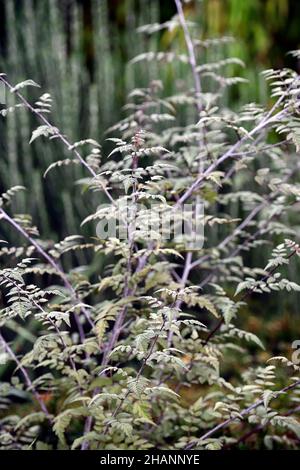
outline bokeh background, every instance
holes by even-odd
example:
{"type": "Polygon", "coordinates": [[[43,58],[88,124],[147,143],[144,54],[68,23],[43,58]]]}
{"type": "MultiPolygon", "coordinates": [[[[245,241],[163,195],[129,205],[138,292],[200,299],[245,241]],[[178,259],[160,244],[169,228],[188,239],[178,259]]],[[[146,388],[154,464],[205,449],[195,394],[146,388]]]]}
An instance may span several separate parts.
{"type": "MultiPolygon", "coordinates": [[[[174,0],[0,0],[0,69],[7,74],[13,83],[31,78],[41,85],[42,91],[51,93],[54,101],[53,112],[53,121],[74,141],[89,137],[96,139],[105,146],[105,130],[120,119],[127,93],[136,86],[147,86],[151,78],[163,78],[167,93],[171,93],[179,77],[190,76],[188,69],[177,70],[175,65],[154,68],[153,64],[128,65],[129,61],[137,54],[150,50],[168,50],[173,41],[179,41],[183,51],[185,46],[183,38],[177,31],[165,31],[149,37],[136,33],[136,28],[144,24],[168,21],[175,13],[174,0]]],[[[249,84],[235,87],[228,98],[230,107],[249,101],[266,102],[268,94],[264,81],[259,74],[264,68],[288,66],[295,68],[299,67],[286,52],[300,46],[300,2],[296,0],[198,0],[185,3],[186,17],[201,26],[202,38],[226,36],[236,37],[235,42],[226,46],[221,53],[241,58],[247,66],[239,74],[249,79],[249,84]]],[[[81,169],[65,170],[66,178],[58,180],[53,174],[44,182],[43,173],[50,163],[64,157],[64,150],[54,144],[38,140],[31,146],[27,145],[35,122],[25,113],[12,113],[4,124],[2,118],[0,124],[0,187],[6,189],[13,185],[20,184],[30,188],[26,195],[18,201],[20,212],[30,212],[43,234],[55,239],[70,233],[76,233],[80,221],[85,214],[85,199],[80,196],[73,181],[80,176],[81,169]]]]}

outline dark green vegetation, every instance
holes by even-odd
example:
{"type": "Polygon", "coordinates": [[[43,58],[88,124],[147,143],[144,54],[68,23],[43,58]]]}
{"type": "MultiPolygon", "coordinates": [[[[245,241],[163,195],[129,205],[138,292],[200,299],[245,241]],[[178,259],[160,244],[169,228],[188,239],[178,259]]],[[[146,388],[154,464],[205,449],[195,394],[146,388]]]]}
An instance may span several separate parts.
{"type": "MultiPolygon", "coordinates": [[[[30,76],[53,96],[53,116],[56,123],[73,141],[87,137],[95,138],[105,146],[105,131],[121,117],[121,107],[126,103],[126,94],[136,86],[144,86],[152,79],[162,78],[167,94],[173,94],[178,78],[187,76],[186,66],[173,63],[168,68],[154,67],[146,62],[141,66],[128,64],[132,58],[146,50],[169,50],[175,40],[182,53],[185,48],[183,33],[164,30],[153,37],[139,35],[137,41],[135,29],[140,25],[169,20],[176,11],[173,0],[162,1],[154,0],[78,0],[44,1],[0,0],[0,67],[15,84],[30,76]]],[[[261,70],[271,67],[297,66],[296,60],[285,54],[299,45],[298,29],[299,2],[284,0],[242,0],[205,0],[201,2],[189,2],[186,6],[187,19],[200,23],[202,38],[226,36],[234,36],[238,40],[215,51],[207,49],[204,60],[213,61],[223,56],[236,56],[242,59],[247,67],[238,73],[249,80],[249,84],[235,87],[223,99],[231,104],[258,101],[267,105],[268,95],[264,80],[258,75],[261,70]]],[[[84,176],[80,168],[66,169],[63,184],[50,175],[48,181],[43,181],[43,173],[61,151],[60,159],[66,157],[66,151],[52,144],[36,142],[33,146],[24,148],[24,138],[29,139],[34,126],[33,120],[25,114],[18,117],[11,115],[4,126],[0,122],[1,142],[0,188],[4,190],[17,183],[32,189],[19,199],[15,211],[20,212],[30,212],[43,233],[56,240],[68,233],[77,231],[81,220],[86,214],[85,203],[74,186],[74,179],[84,176]]]]}

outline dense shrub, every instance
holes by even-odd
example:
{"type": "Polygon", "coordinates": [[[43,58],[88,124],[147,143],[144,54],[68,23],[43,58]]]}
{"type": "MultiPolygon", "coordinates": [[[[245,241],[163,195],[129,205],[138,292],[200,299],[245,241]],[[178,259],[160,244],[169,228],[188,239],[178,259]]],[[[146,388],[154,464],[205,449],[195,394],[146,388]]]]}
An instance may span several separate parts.
{"type": "Polygon", "coordinates": [[[0,442],[2,448],[25,449],[87,448],[92,449],[209,449],[255,447],[296,447],[300,432],[299,423],[294,415],[299,407],[300,380],[298,362],[279,356],[261,362],[257,353],[264,346],[258,336],[241,328],[241,319],[251,298],[255,297],[263,316],[266,297],[277,297],[280,292],[299,291],[300,287],[287,273],[286,266],[295,262],[300,250],[296,242],[300,189],[297,181],[300,126],[298,107],[299,78],[292,70],[269,70],[263,75],[270,83],[274,103],[268,110],[251,102],[236,113],[222,105],[222,93],[242,79],[226,75],[226,67],[240,67],[240,59],[233,58],[197,65],[197,53],[202,48],[216,48],[229,39],[192,40],[179,0],[175,0],[179,14],[166,24],[143,26],[141,34],[153,34],[166,27],[184,35],[188,53],[150,51],[133,59],[134,63],[146,60],[163,64],[173,61],[189,64],[194,83],[192,91],[179,82],[177,95],[165,96],[162,82],[154,80],[146,87],[133,90],[125,109],[126,117],[107,132],[112,149],[108,159],[102,156],[99,144],[93,138],[73,143],[48,118],[52,102],[50,95],[42,94],[33,105],[25,97],[27,86],[38,86],[31,79],[13,86],[4,73],[0,78],[17,102],[1,113],[31,112],[40,124],[31,136],[31,146],[38,139],[58,140],[69,152],[69,158],[52,163],[46,173],[56,172],[56,179],[64,179],[64,165],[80,164],[88,175],[76,183],[79,191],[105,195],[107,201],[82,222],[94,227],[95,236],[87,239],[80,234],[72,234],[58,244],[44,239],[28,215],[10,213],[10,202],[22,187],[13,187],[1,196],[1,225],[6,224],[19,235],[19,243],[14,246],[3,244],[0,253],[4,265],[0,272],[4,303],[1,313],[1,361],[2,365],[0,442]],[[123,233],[104,237],[104,221],[121,223],[123,233]],[[258,267],[247,266],[247,252],[257,250],[261,263],[258,267]],[[156,221],[167,220],[171,216],[170,235],[160,229],[156,221]],[[88,265],[81,265],[81,250],[87,253],[88,265]],[[182,237],[175,237],[175,229],[184,226],[182,237]],[[204,226],[204,241],[197,230],[204,226]],[[150,238],[148,227],[151,220],[153,225],[150,238]],[[251,442],[251,434],[262,436],[251,442]]]}

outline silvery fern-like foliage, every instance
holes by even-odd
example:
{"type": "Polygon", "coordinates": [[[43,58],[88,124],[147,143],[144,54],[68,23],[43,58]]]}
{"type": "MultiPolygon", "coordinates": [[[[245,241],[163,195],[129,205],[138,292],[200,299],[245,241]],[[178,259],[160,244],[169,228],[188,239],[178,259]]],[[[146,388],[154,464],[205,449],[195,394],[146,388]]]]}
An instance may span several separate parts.
{"type": "Polygon", "coordinates": [[[295,241],[300,190],[297,180],[299,137],[299,77],[292,70],[268,71],[264,75],[270,82],[274,104],[269,110],[250,102],[238,112],[224,107],[222,96],[226,89],[241,81],[240,77],[227,75],[226,69],[243,65],[236,57],[205,64],[196,62],[203,49],[221,46],[227,39],[199,41],[193,39],[195,31],[185,20],[181,2],[176,0],[178,15],[166,24],[142,26],[138,34],[155,34],[163,28],[172,28],[178,38],[183,34],[186,51],[174,40],[174,49],[167,52],[149,51],[132,60],[131,67],[141,61],[159,61],[161,68],[179,60],[193,79],[193,88],[180,83],[177,95],[165,96],[163,82],[158,79],[130,93],[122,120],[109,129],[106,137],[111,147],[110,155],[103,155],[99,143],[89,138],[73,143],[51,120],[51,96],[45,93],[31,105],[26,98],[26,86],[37,86],[29,79],[13,87],[4,73],[0,78],[18,103],[3,112],[17,112],[20,105],[40,121],[30,140],[33,146],[36,139],[55,140],[66,148],[68,158],[52,162],[45,175],[50,171],[63,178],[62,166],[72,164],[82,165],[87,175],[76,183],[83,193],[105,196],[107,203],[88,213],[82,224],[82,233],[69,235],[57,244],[44,239],[28,215],[11,213],[10,201],[22,187],[9,188],[0,198],[0,222],[18,235],[15,246],[3,244],[0,253],[3,263],[0,273],[3,302],[1,311],[0,358],[6,377],[0,388],[0,444],[2,449],[150,449],[207,449],[240,448],[251,434],[262,433],[265,447],[296,448],[300,433],[299,421],[292,415],[299,407],[300,378],[298,365],[284,357],[272,358],[275,362],[249,367],[251,355],[265,346],[255,333],[241,329],[239,321],[252,295],[280,295],[278,291],[299,291],[300,287],[284,268],[297,259],[300,249],[295,241]],[[160,225],[161,216],[172,213],[171,229],[186,223],[193,226],[178,239],[172,230],[168,237],[160,225]],[[124,237],[115,233],[105,237],[95,227],[112,221],[121,224],[124,237]],[[270,256],[256,267],[247,265],[247,253],[263,248],[270,256]],[[202,244],[191,245],[194,219],[205,228],[202,244]],[[95,228],[95,236],[87,239],[83,230],[87,224],[95,228]],[[191,403],[184,399],[189,390],[196,390],[197,397],[191,403]],[[14,402],[21,402],[24,410],[20,416],[14,412],[14,402]],[[90,263],[82,264],[80,254],[83,250],[90,263]],[[180,210],[186,202],[191,202],[187,214],[180,210]],[[204,211],[197,212],[197,202],[200,198],[204,211]],[[234,360],[234,373],[225,373],[234,360]],[[285,228],[287,217],[294,221],[285,228]],[[11,342],[19,334],[20,342],[11,342]]]}

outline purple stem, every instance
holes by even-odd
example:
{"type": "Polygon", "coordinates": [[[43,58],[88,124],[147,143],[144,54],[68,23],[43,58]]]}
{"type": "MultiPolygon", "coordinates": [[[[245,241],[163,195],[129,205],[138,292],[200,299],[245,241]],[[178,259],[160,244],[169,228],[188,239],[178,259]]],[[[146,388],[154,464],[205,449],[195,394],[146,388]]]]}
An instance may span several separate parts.
{"type": "Polygon", "coordinates": [[[2,343],[4,348],[17,365],[23,375],[28,388],[29,389],[31,389],[36,399],[39,404],[41,409],[47,417],[51,424],[52,422],[52,418],[45,404],[41,399],[32,382],[27,371],[23,366],[9,345],[5,340],[1,333],[0,334],[0,340],[2,343]]]}

